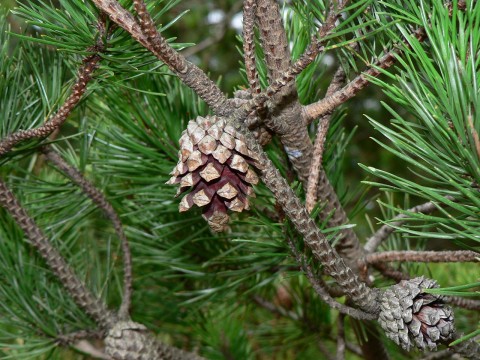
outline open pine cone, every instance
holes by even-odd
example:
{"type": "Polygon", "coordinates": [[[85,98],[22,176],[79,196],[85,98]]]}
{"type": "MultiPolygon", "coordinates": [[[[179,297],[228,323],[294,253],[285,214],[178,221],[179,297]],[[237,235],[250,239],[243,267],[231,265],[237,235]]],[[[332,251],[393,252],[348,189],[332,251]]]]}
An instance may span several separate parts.
{"type": "Polygon", "coordinates": [[[239,212],[249,208],[248,196],[254,196],[252,185],[257,184],[258,178],[250,165],[254,165],[258,157],[246,146],[244,137],[239,133],[223,119],[215,116],[199,117],[195,120],[191,120],[180,138],[179,162],[171,173],[172,177],[166,184],[181,184],[176,196],[178,196],[192,187],[192,191],[183,197],[179,206],[180,213],[189,210],[194,204],[203,208],[203,216],[213,231],[219,232],[226,229],[229,218],[227,210],[239,212]]]}
{"type": "Polygon", "coordinates": [[[422,277],[409,280],[404,280],[386,290],[381,297],[381,310],[379,318],[379,322],[388,337],[408,351],[411,346],[415,345],[422,350],[433,350],[437,348],[437,343],[450,339],[454,332],[453,313],[450,307],[445,305],[440,295],[426,293],[421,290],[426,289],[439,287],[436,281],[422,277]]]}

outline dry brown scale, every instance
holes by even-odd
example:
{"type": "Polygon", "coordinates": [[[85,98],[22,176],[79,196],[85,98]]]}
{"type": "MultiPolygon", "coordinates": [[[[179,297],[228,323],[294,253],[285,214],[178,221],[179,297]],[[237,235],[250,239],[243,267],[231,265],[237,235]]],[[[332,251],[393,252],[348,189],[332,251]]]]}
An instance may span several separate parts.
{"type": "Polygon", "coordinates": [[[177,196],[191,189],[193,190],[182,198],[179,207],[180,212],[188,211],[194,204],[203,208],[203,216],[207,221],[212,230],[218,232],[223,231],[227,228],[229,219],[228,210],[239,212],[249,208],[249,196],[254,196],[252,185],[258,184],[258,178],[251,166],[256,166],[257,156],[245,145],[245,138],[222,118],[216,116],[200,117],[191,120],[180,138],[179,162],[172,172],[172,177],[166,184],[180,184],[177,196]]]}

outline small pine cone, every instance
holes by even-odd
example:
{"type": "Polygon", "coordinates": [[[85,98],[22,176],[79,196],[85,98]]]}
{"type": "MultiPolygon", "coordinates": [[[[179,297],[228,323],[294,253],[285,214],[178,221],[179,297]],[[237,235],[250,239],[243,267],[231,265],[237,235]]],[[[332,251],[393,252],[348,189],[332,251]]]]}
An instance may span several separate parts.
{"type": "Polygon", "coordinates": [[[450,307],[446,306],[440,295],[425,293],[422,289],[436,288],[438,285],[435,280],[427,279],[422,276],[411,280],[404,280],[386,290],[381,298],[381,311],[379,317],[379,322],[388,337],[408,351],[413,344],[423,351],[427,349],[432,350],[436,349],[437,343],[445,341],[451,338],[454,333],[454,322],[453,313],[450,307]]]}
{"type": "Polygon", "coordinates": [[[229,217],[227,213],[228,209],[239,212],[249,208],[248,196],[254,196],[252,185],[258,184],[258,178],[250,165],[254,165],[259,158],[246,146],[244,137],[239,133],[223,119],[215,116],[209,116],[205,118],[198,116],[196,120],[191,120],[180,138],[179,162],[171,173],[172,177],[166,184],[180,184],[177,196],[191,188],[193,190],[182,198],[179,208],[180,212],[188,211],[194,204],[203,208],[203,216],[207,221],[212,230],[217,232],[224,231],[227,227],[229,217]]]}
{"type": "Polygon", "coordinates": [[[142,324],[131,321],[122,321],[115,324],[107,333],[105,340],[105,353],[115,360],[142,360],[165,359],[199,360],[204,359],[194,354],[170,346],[161,342],[149,332],[147,328],[142,324]]]}

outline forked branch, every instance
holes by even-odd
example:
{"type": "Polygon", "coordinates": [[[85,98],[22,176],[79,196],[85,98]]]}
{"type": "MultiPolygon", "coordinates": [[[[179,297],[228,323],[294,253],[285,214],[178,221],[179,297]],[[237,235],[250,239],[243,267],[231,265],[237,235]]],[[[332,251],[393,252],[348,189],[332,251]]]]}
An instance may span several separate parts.
{"type": "MultiPolygon", "coordinates": [[[[388,52],[379,59],[378,59],[376,63],[351,81],[341,89],[315,103],[305,106],[303,110],[307,124],[316,119],[332,112],[339,106],[355,96],[364,88],[371,83],[370,78],[377,77],[382,74],[382,71],[390,67],[396,62],[396,58],[403,50],[403,48],[399,46],[388,52]]],[[[426,35],[424,29],[419,29],[413,34],[418,41],[423,41],[426,35]]],[[[402,44],[408,48],[409,46],[408,42],[402,44]]]]}
{"type": "MultiPolygon", "coordinates": [[[[427,214],[431,213],[436,210],[442,205],[436,202],[429,201],[423,204],[418,205],[406,211],[405,214],[400,214],[393,218],[394,221],[388,223],[379,228],[374,235],[371,236],[367,241],[364,247],[364,249],[367,253],[371,253],[375,252],[382,242],[386,240],[395,230],[397,228],[403,224],[411,216],[407,213],[418,213],[427,214]]],[[[451,196],[445,196],[446,201],[455,201],[455,199],[451,196]]]]}

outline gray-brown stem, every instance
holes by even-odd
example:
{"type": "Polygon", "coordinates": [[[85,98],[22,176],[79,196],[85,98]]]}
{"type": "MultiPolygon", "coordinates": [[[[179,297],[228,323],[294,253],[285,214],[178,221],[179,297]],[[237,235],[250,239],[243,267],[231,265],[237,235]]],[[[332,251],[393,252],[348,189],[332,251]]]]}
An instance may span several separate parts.
{"type": "Polygon", "coordinates": [[[30,217],[3,180],[0,180],[0,205],[6,209],[24,232],[31,245],[35,247],[72,298],[78,306],[82,309],[105,330],[111,327],[116,320],[116,316],[108,310],[102,301],[101,301],[91,293],[77,276],[62,256],[52,245],[36,224],[34,220],[30,217]]]}
{"type": "Polygon", "coordinates": [[[66,161],[56,152],[50,146],[46,146],[41,149],[48,160],[52,162],[56,167],[67,175],[74,183],[78,185],[89,198],[103,211],[105,215],[112,223],[115,231],[120,241],[123,254],[124,286],[122,301],[119,311],[119,319],[127,319],[129,316],[129,310],[131,305],[132,287],[133,276],[132,273],[132,258],[129,244],[120,219],[113,207],[108,201],[102,192],[98,189],[80,173],[77,169],[72,166],[68,165],[66,161]]]}

